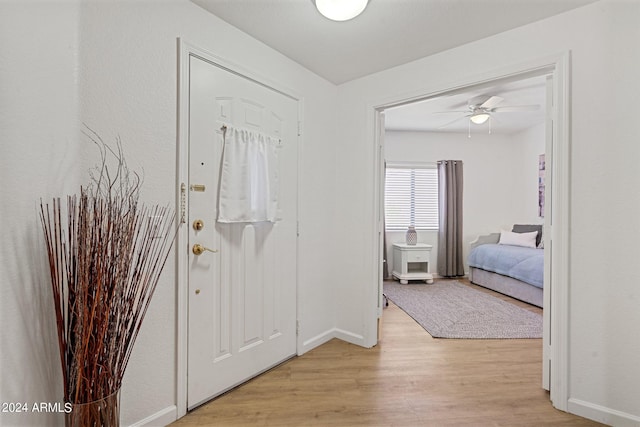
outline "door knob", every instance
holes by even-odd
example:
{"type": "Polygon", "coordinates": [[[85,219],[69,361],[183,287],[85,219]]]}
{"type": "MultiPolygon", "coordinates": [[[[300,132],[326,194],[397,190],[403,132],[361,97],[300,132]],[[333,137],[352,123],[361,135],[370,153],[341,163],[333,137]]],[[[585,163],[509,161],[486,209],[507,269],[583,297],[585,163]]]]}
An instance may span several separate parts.
{"type": "Polygon", "coordinates": [[[214,253],[218,252],[218,250],[208,248],[203,246],[199,244],[194,244],[192,250],[192,252],[196,255],[200,255],[206,251],[208,251],[214,253]]]}

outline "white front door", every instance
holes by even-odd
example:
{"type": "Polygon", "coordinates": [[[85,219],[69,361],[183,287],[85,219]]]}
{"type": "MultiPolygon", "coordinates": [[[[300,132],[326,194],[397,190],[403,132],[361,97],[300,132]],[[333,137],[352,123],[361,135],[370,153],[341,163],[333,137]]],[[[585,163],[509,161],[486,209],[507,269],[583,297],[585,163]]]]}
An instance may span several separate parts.
{"type": "Polygon", "coordinates": [[[252,80],[221,68],[199,57],[191,56],[189,76],[189,173],[188,191],[189,263],[187,405],[190,409],[218,395],[296,354],[297,179],[298,105],[296,100],[252,80]],[[224,135],[221,129],[224,124],[250,129],[280,138],[283,143],[279,152],[279,221],[275,223],[231,224],[216,223],[217,195],[224,135]],[[198,255],[193,252],[194,245],[201,245],[205,251],[198,255]]]}

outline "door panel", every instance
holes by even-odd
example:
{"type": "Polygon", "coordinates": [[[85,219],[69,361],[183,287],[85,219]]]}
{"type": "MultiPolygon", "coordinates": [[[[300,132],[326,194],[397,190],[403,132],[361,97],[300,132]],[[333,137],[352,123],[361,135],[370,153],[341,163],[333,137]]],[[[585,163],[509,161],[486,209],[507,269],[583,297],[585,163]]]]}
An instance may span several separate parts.
{"type": "Polygon", "coordinates": [[[189,119],[189,286],[188,357],[188,405],[190,409],[294,355],[296,351],[297,179],[297,101],[271,89],[196,57],[190,58],[189,119]],[[217,197],[224,137],[222,128],[224,124],[258,131],[281,139],[278,161],[279,181],[279,221],[275,223],[232,224],[216,223],[217,197]],[[196,255],[190,251],[195,243],[213,250],[196,255]],[[200,231],[190,226],[198,218],[205,223],[200,231]]]}

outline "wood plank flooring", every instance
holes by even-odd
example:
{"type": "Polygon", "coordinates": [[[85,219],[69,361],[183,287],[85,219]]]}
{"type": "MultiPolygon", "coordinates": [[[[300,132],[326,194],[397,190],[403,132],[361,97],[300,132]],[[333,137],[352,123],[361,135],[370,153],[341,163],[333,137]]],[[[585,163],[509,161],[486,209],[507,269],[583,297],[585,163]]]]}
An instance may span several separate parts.
{"type": "MultiPolygon", "coordinates": [[[[171,426],[380,426],[596,426],[600,424],[556,410],[550,405],[548,393],[541,389],[542,340],[467,340],[435,339],[400,309],[391,303],[383,312],[381,343],[371,349],[366,349],[335,339],[299,357],[290,360],[190,413],[171,426]]],[[[535,307],[515,301],[519,305],[533,311],[542,311],[535,307]]],[[[513,300],[487,290],[482,290],[506,300],[513,300]]]]}

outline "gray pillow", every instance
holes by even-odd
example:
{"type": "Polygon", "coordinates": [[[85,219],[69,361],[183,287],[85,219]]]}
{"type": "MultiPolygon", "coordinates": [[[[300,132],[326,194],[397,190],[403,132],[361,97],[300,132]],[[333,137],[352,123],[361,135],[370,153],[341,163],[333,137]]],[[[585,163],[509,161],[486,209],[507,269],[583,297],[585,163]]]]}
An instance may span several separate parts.
{"type": "Polygon", "coordinates": [[[542,239],[542,235],[543,225],[541,224],[514,224],[512,232],[519,233],[523,233],[535,231],[539,231],[536,238],[536,247],[539,247],[540,243],[542,239]]]}

